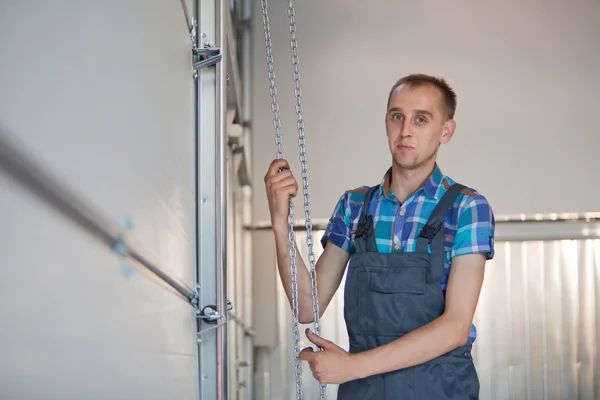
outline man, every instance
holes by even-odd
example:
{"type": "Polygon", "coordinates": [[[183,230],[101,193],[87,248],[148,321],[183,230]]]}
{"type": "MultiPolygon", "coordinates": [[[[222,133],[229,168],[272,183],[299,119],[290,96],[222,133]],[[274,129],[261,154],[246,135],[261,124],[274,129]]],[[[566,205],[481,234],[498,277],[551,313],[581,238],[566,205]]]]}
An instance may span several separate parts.
{"type": "MultiPolygon", "coordinates": [[[[316,264],[320,313],[324,312],[341,282],[347,265],[344,310],[350,345],[349,352],[307,330],[308,339],[324,351],[302,350],[301,359],[308,362],[316,379],[323,383],[340,384],[337,397],[343,400],[392,399],[437,400],[478,399],[479,383],[471,355],[475,332],[472,322],[481,290],[486,260],[493,258],[494,215],[485,197],[443,175],[436,161],[440,146],[450,141],[455,131],[456,94],[443,79],[418,74],[401,78],[390,90],[385,121],[392,163],[380,185],[349,190],[340,198],[323,238],[324,251],[316,264]]],[[[274,160],[265,176],[265,180],[277,251],[278,269],[287,294],[291,300],[290,266],[287,222],[289,198],[297,194],[298,185],[285,160],[274,160]]],[[[299,318],[301,323],[313,322],[310,276],[302,260],[297,258],[299,318]]]]}

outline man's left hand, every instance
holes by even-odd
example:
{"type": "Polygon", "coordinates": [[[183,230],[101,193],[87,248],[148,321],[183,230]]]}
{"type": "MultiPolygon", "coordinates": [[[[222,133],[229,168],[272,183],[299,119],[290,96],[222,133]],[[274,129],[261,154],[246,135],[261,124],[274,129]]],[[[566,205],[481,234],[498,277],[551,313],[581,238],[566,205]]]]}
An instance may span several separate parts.
{"type": "Polygon", "coordinates": [[[359,378],[359,372],[355,356],[347,352],[332,342],[322,338],[311,331],[307,328],[306,332],[307,338],[318,347],[323,350],[316,352],[309,347],[302,350],[299,356],[301,360],[307,361],[316,380],[324,384],[341,384],[359,378]]]}

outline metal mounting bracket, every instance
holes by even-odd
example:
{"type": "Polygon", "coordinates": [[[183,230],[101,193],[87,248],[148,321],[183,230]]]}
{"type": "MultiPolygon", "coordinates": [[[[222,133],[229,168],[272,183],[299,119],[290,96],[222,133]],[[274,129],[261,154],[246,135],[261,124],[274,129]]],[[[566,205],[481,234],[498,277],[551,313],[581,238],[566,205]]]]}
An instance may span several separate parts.
{"type": "MultiPolygon", "coordinates": [[[[197,318],[204,320],[205,323],[212,324],[216,324],[218,320],[226,318],[221,314],[217,311],[217,307],[214,305],[206,305],[200,310],[198,306],[196,313],[197,318]]],[[[227,300],[227,312],[231,311],[233,308],[231,301],[227,300]]]]}
{"type": "Polygon", "coordinates": [[[227,321],[226,321],[216,325],[212,326],[208,328],[201,330],[198,332],[197,333],[197,342],[200,343],[202,342],[202,335],[208,332],[219,328],[227,324],[227,321]]]}
{"type": "MultiPolygon", "coordinates": [[[[219,313],[215,305],[207,305],[201,308],[199,303],[201,286],[196,283],[193,297],[190,301],[192,305],[196,311],[196,315],[198,319],[202,319],[205,323],[212,324],[216,324],[218,320],[226,318],[225,316],[219,313]]],[[[227,312],[232,312],[233,306],[230,300],[227,300],[227,312]]]]}
{"type": "MultiPolygon", "coordinates": [[[[208,332],[219,328],[225,325],[228,321],[227,317],[223,315],[218,313],[216,306],[212,305],[207,305],[201,309],[197,306],[196,311],[197,318],[204,320],[204,322],[213,326],[204,329],[197,332],[197,342],[200,343],[202,342],[202,335],[208,332]],[[223,322],[216,324],[220,320],[224,320],[223,322]]],[[[227,300],[227,309],[229,313],[233,308],[231,301],[227,300]]]]}
{"type": "Polygon", "coordinates": [[[200,59],[198,61],[194,62],[193,66],[195,70],[199,70],[205,68],[211,67],[221,61],[222,57],[221,50],[220,48],[211,46],[206,44],[204,48],[194,48],[194,55],[200,59]]]}
{"type": "Polygon", "coordinates": [[[189,35],[190,35],[190,39],[192,43],[193,49],[195,51],[197,47],[196,45],[197,29],[197,21],[195,17],[192,17],[192,20],[189,35]]]}
{"type": "Polygon", "coordinates": [[[192,298],[191,297],[190,302],[196,311],[196,315],[198,315],[199,311],[199,307],[200,289],[200,285],[198,284],[196,284],[194,290],[194,294],[192,298]]]}

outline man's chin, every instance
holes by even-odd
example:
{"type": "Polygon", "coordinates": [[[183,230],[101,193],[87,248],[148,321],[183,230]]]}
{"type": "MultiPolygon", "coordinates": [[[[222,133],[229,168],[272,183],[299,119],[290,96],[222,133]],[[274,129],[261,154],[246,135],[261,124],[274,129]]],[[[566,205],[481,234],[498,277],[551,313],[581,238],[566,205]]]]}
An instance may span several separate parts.
{"type": "Polygon", "coordinates": [[[408,170],[417,169],[420,167],[420,163],[416,160],[399,160],[395,159],[394,162],[396,166],[402,169],[408,170]]]}

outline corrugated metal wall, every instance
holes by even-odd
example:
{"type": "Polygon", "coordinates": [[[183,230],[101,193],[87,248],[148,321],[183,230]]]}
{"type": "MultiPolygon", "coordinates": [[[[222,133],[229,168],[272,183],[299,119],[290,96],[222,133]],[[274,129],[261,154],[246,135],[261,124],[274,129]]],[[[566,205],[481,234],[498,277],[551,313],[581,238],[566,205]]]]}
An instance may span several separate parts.
{"type": "MultiPolygon", "coordinates": [[[[598,369],[598,334],[600,330],[597,305],[600,300],[600,239],[548,240],[514,240],[504,235],[496,244],[496,258],[488,263],[485,281],[475,319],[479,337],[473,351],[481,382],[481,399],[506,400],[573,400],[577,399],[588,400],[600,398],[600,389],[598,369]]],[[[291,322],[289,306],[282,288],[278,285],[279,346],[272,354],[270,370],[270,399],[288,399],[294,396],[294,381],[291,340],[291,322]]],[[[322,320],[322,334],[344,348],[348,346],[343,315],[343,283],[322,320]]],[[[303,368],[305,398],[318,398],[319,390],[306,364],[303,368]]],[[[330,384],[327,398],[335,398],[336,387],[330,384]]],[[[305,242],[305,232],[298,232],[298,244],[305,242]]],[[[310,345],[303,335],[301,347],[310,345]]],[[[314,248],[318,257],[321,251],[320,245],[314,248]]],[[[304,257],[308,257],[306,248],[301,248],[304,257]]],[[[315,238],[319,239],[323,232],[315,232],[315,238]]],[[[562,229],[558,224],[554,231],[562,229]]]]}

